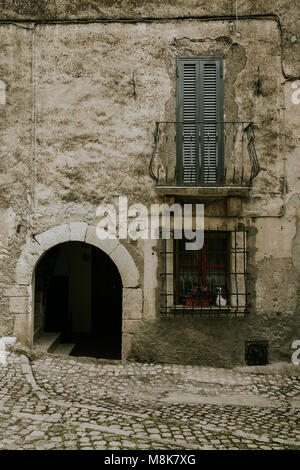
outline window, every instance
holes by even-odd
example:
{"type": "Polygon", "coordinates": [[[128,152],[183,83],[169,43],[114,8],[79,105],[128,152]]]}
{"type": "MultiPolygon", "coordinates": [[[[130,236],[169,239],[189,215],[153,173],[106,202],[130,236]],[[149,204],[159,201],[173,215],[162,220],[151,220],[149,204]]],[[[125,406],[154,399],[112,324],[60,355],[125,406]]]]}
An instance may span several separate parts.
{"type": "MultiPolygon", "coordinates": [[[[185,195],[188,188],[201,188],[200,192],[194,194],[214,193],[213,187],[238,187],[240,195],[248,192],[253,180],[258,174],[260,169],[254,143],[255,139],[253,122],[239,121],[224,121],[223,60],[219,58],[177,58],[176,117],[174,121],[156,122],[156,127],[154,135],[154,147],[149,166],[149,172],[156,184],[156,189],[162,194],[170,194],[185,195]],[[176,186],[176,194],[172,191],[176,186]]],[[[221,197],[227,192],[217,191],[221,197]]]]}
{"type": "Polygon", "coordinates": [[[246,272],[247,259],[246,242],[246,229],[242,227],[229,230],[218,230],[206,231],[204,235],[204,243],[201,250],[186,250],[185,245],[186,240],[163,240],[162,260],[161,313],[227,313],[247,313],[246,272]]]}
{"type": "Polygon", "coordinates": [[[189,58],[177,60],[177,124],[176,135],[183,138],[177,138],[176,159],[176,176],[178,184],[187,185],[193,185],[197,183],[204,185],[221,185],[224,173],[223,110],[223,72],[222,59],[208,58],[189,58]]]}
{"type": "Polygon", "coordinates": [[[175,247],[175,281],[176,285],[174,291],[176,293],[175,304],[179,304],[189,306],[202,306],[207,307],[211,305],[216,305],[216,301],[221,306],[227,305],[229,288],[228,271],[229,266],[228,251],[228,234],[225,232],[214,232],[210,233],[206,233],[203,248],[200,250],[185,250],[185,240],[176,240],[175,247]]]}

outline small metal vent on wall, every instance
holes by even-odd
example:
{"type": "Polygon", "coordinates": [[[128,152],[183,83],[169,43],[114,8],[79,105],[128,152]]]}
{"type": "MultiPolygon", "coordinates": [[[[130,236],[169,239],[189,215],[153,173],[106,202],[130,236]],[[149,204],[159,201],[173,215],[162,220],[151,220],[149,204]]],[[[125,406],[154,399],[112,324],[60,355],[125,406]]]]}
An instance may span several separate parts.
{"type": "Polygon", "coordinates": [[[268,364],[268,341],[246,341],[245,344],[245,360],[247,365],[264,365],[268,364]]]}

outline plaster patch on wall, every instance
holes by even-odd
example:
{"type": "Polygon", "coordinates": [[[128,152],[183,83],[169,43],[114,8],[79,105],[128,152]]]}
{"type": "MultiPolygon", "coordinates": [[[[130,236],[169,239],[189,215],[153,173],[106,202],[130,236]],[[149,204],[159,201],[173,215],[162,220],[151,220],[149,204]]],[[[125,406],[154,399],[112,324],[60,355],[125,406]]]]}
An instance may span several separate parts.
{"type": "Polygon", "coordinates": [[[5,105],[6,103],[6,87],[5,83],[1,80],[0,81],[0,105],[5,105]]]}
{"type": "Polygon", "coordinates": [[[300,220],[298,219],[296,224],[297,230],[295,235],[292,241],[292,260],[293,266],[298,276],[300,276],[300,220]]]}

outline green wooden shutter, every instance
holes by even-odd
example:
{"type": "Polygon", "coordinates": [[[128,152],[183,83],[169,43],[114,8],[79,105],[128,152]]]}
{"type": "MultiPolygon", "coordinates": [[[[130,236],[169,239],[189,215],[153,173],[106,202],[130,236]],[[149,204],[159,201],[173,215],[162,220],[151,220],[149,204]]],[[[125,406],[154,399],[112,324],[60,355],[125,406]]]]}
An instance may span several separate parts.
{"type": "Polygon", "coordinates": [[[222,59],[178,59],[177,104],[177,160],[176,165],[177,183],[185,185],[213,185],[222,184],[223,166],[223,96],[222,71],[222,59]]]}

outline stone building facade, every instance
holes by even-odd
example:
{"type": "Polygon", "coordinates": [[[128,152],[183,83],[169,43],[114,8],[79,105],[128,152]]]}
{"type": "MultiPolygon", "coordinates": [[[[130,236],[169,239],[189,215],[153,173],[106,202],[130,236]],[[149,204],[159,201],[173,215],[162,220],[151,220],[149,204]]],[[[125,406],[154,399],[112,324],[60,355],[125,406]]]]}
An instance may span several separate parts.
{"type": "Polygon", "coordinates": [[[290,360],[293,340],[300,339],[299,285],[300,273],[299,152],[300,68],[298,10],[294,1],[224,1],[213,4],[194,1],[106,1],[84,2],[63,0],[38,2],[9,0],[0,4],[0,149],[1,153],[0,238],[0,336],[15,336],[30,348],[42,332],[61,328],[67,338],[83,332],[88,340],[94,329],[103,331],[96,341],[116,341],[119,357],[142,361],[199,364],[227,367],[244,363],[251,348],[266,348],[269,361],[290,360]],[[193,254],[185,252],[178,240],[144,239],[99,239],[96,230],[98,221],[97,208],[101,203],[118,207],[119,196],[126,196],[129,204],[204,204],[205,248],[193,254]],[[217,287],[221,288],[222,306],[217,287]]]}

